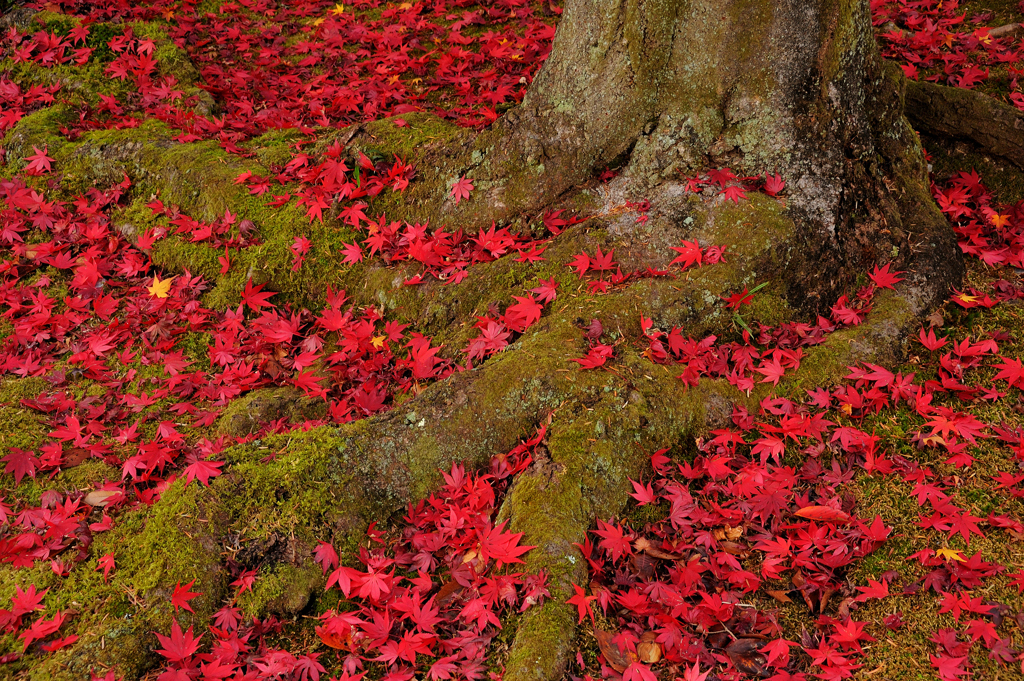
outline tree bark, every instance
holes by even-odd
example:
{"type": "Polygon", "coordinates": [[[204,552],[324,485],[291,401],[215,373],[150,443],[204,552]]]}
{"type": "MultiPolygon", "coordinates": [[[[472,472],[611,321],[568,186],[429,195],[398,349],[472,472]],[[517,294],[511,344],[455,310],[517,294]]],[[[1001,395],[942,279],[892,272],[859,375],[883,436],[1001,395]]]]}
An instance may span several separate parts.
{"type": "Polygon", "coordinates": [[[627,197],[651,199],[656,212],[677,199],[680,178],[711,168],[730,167],[739,174],[780,173],[789,187],[788,210],[806,246],[795,254],[789,273],[794,303],[812,307],[824,303],[851,281],[851,274],[899,253],[902,266],[913,262],[922,294],[935,303],[962,272],[952,235],[940,213],[931,209],[927,175],[918,140],[903,114],[903,79],[897,69],[882,62],[871,29],[867,0],[573,0],[568,3],[550,55],[519,108],[510,111],[472,145],[478,159],[470,167],[488,193],[489,217],[508,218],[526,211],[536,211],[589,182],[602,169],[622,166],[627,197]]]}
{"type": "Polygon", "coordinates": [[[1015,108],[981,93],[924,82],[907,81],[906,115],[917,129],[934,135],[970,141],[987,153],[1007,159],[1019,168],[1024,169],[1024,114],[1015,108]]]}

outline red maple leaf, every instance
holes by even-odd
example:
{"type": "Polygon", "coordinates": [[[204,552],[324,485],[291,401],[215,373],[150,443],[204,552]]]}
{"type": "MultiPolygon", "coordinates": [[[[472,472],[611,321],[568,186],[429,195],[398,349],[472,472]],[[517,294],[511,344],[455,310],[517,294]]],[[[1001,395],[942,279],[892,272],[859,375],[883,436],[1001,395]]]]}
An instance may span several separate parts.
{"type": "Polygon", "coordinates": [[[586,272],[590,269],[591,263],[589,256],[585,253],[575,254],[573,259],[567,266],[576,270],[579,277],[582,278],[586,272]]]}
{"type": "Polygon", "coordinates": [[[889,592],[888,583],[884,580],[880,582],[869,578],[869,585],[866,587],[855,587],[862,593],[856,597],[856,600],[861,602],[873,599],[882,599],[889,596],[889,592]]]}
{"type": "Polygon", "coordinates": [[[266,301],[276,293],[272,292],[261,292],[264,285],[262,284],[254,286],[252,280],[249,278],[242,293],[242,303],[254,311],[258,311],[264,307],[272,308],[274,306],[266,301]]]}
{"type": "Polygon", "coordinates": [[[939,349],[946,345],[948,337],[937,338],[935,333],[934,328],[929,328],[927,334],[922,326],[919,332],[918,338],[924,347],[931,351],[934,351],[939,349]]]}
{"type": "Polygon", "coordinates": [[[881,269],[876,265],[873,270],[869,273],[869,277],[877,287],[895,290],[894,284],[904,280],[904,279],[897,276],[906,272],[890,272],[889,270],[891,263],[886,263],[881,269]]]}
{"type": "Polygon", "coordinates": [[[630,480],[635,490],[635,493],[630,494],[641,506],[654,503],[656,500],[656,496],[650,482],[645,485],[640,482],[630,480]]]}
{"type": "Polygon", "coordinates": [[[470,179],[461,176],[453,185],[451,191],[451,196],[454,197],[456,205],[462,200],[469,198],[470,192],[474,189],[474,185],[470,179]]]}
{"type": "Polygon", "coordinates": [[[324,575],[330,570],[337,567],[340,561],[338,554],[332,545],[327,542],[321,542],[314,551],[314,560],[321,565],[324,575]]]}
{"type": "Polygon", "coordinates": [[[539,279],[539,286],[529,290],[537,296],[537,300],[543,304],[548,304],[556,299],[557,296],[556,291],[558,283],[553,276],[548,280],[539,279]]]}
{"type": "Polygon", "coordinates": [[[994,380],[1006,380],[1010,386],[1020,388],[1024,388],[1024,364],[1018,359],[1012,359],[1004,357],[1000,357],[1002,363],[996,367],[1000,369],[994,380]]]}
{"type": "Polygon", "coordinates": [[[613,260],[614,248],[610,250],[607,254],[602,253],[600,246],[598,246],[595,255],[590,260],[590,267],[597,270],[604,271],[615,269],[618,267],[617,263],[613,260]]]}
{"type": "Polygon", "coordinates": [[[193,629],[192,625],[184,634],[175,618],[172,622],[171,634],[169,637],[156,633],[157,637],[163,648],[156,651],[172,662],[179,663],[191,658],[199,649],[201,637],[197,638],[193,637],[193,629]]]}
{"type": "Polygon", "coordinates": [[[599,344],[592,347],[586,356],[582,358],[574,358],[570,360],[579,363],[582,369],[591,369],[599,367],[605,364],[608,359],[613,355],[614,349],[612,346],[599,344]]]}
{"type": "Polygon", "coordinates": [[[591,620],[594,621],[594,615],[590,603],[598,597],[594,596],[587,596],[584,590],[572,582],[573,589],[575,590],[575,595],[565,601],[569,604],[574,605],[578,608],[579,618],[578,623],[582,623],[585,615],[590,616],[591,620]]]}
{"type": "Polygon", "coordinates": [[[725,188],[722,193],[726,201],[730,200],[738,204],[741,199],[746,199],[746,194],[744,188],[738,185],[732,185],[725,188]]]}
{"type": "Polygon", "coordinates": [[[779,174],[772,175],[766,175],[765,186],[765,192],[769,195],[775,197],[785,189],[785,183],[779,174]]]}
{"type": "Polygon", "coordinates": [[[198,459],[185,468],[184,471],[188,484],[197,479],[205,486],[209,486],[209,482],[210,478],[218,476],[222,473],[219,469],[226,463],[221,461],[208,461],[204,459],[198,459]]]}
{"type": "Polygon", "coordinates": [[[703,260],[704,253],[699,244],[696,240],[692,241],[682,240],[680,247],[672,247],[670,248],[680,254],[670,262],[670,265],[681,264],[683,271],[694,265],[700,266],[703,260]]]}
{"type": "Polygon", "coordinates": [[[518,302],[508,307],[504,316],[503,321],[508,328],[518,333],[522,333],[524,331],[541,318],[543,306],[531,296],[513,296],[518,302]]]}
{"type": "Polygon", "coordinates": [[[748,305],[752,303],[753,299],[753,295],[749,293],[748,287],[745,287],[742,292],[732,294],[732,295],[723,298],[728,308],[738,311],[742,305],[748,305]]]}
{"type": "Polygon", "coordinates": [[[33,452],[20,449],[12,446],[7,454],[1,460],[7,463],[4,469],[5,473],[13,474],[15,478],[15,484],[19,484],[22,479],[26,476],[34,478],[36,471],[36,466],[38,459],[33,452]]]}
{"type": "Polygon", "coordinates": [[[25,167],[26,174],[34,176],[38,176],[51,171],[52,167],[53,158],[47,155],[48,147],[44,147],[44,150],[39,150],[38,147],[32,146],[36,153],[24,159],[30,161],[25,167]]]}
{"type": "Polygon", "coordinates": [[[103,555],[98,561],[96,570],[103,570],[103,580],[106,584],[110,572],[115,568],[115,560],[113,552],[103,555]]]}
{"type": "Polygon", "coordinates": [[[181,585],[180,582],[176,584],[170,600],[175,612],[179,607],[190,612],[194,611],[188,602],[203,594],[196,592],[190,592],[189,590],[194,584],[195,580],[193,580],[185,585],[181,585]]]}
{"type": "Polygon", "coordinates": [[[945,655],[930,655],[929,659],[943,681],[953,681],[965,676],[969,673],[964,666],[968,659],[966,655],[957,657],[945,655]]]}

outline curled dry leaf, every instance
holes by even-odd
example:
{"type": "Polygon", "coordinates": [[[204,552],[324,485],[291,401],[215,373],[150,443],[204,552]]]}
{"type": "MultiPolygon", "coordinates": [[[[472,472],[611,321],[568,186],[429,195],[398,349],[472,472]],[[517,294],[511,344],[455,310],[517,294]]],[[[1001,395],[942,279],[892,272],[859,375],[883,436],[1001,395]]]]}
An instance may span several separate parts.
{"type": "Polygon", "coordinates": [[[640,636],[640,641],[637,646],[637,654],[640,661],[646,664],[653,664],[659,662],[662,657],[662,650],[661,646],[657,641],[657,635],[652,631],[646,631],[640,636]]]}
{"type": "Polygon", "coordinates": [[[629,665],[636,660],[636,656],[623,653],[614,641],[615,634],[595,627],[594,634],[597,640],[599,648],[608,665],[616,671],[620,673],[624,672],[629,665]]]}
{"type": "Polygon", "coordinates": [[[662,550],[655,546],[651,541],[644,537],[639,537],[634,542],[634,548],[638,551],[659,559],[673,561],[682,560],[684,556],[681,554],[662,550]]]}
{"type": "Polygon", "coordinates": [[[95,507],[105,507],[111,498],[122,494],[122,492],[117,490],[95,490],[88,493],[84,498],[84,502],[89,505],[95,507]]]}
{"type": "Polygon", "coordinates": [[[766,658],[760,653],[760,649],[763,644],[760,640],[748,638],[741,638],[735,640],[726,647],[726,652],[736,668],[743,673],[756,675],[762,678],[766,678],[772,674],[766,668],[766,658]]]}
{"type": "Polygon", "coordinates": [[[729,541],[721,541],[719,544],[719,548],[723,551],[742,559],[749,557],[750,551],[745,546],[729,541]]]}

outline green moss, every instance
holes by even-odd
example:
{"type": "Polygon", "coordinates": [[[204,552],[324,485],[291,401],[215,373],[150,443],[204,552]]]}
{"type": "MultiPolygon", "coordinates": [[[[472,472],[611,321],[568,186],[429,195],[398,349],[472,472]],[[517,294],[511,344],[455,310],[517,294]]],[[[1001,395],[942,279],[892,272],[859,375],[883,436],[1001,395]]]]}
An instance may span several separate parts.
{"type": "Polygon", "coordinates": [[[247,592],[239,598],[238,604],[246,617],[264,616],[268,613],[283,615],[297,615],[307,608],[313,592],[324,585],[323,571],[311,563],[301,567],[285,564],[278,564],[260,572],[251,592],[247,592]]]}
{"type": "MultiPolygon", "coordinates": [[[[364,123],[365,134],[354,143],[356,147],[374,161],[393,161],[395,154],[407,161],[418,155],[424,147],[441,146],[448,146],[461,137],[466,137],[468,132],[452,123],[431,114],[411,112],[399,116],[409,124],[405,127],[400,127],[395,124],[395,117],[364,123]]],[[[321,147],[329,146],[331,139],[325,139],[320,143],[321,147]]]]}
{"type": "Polygon", "coordinates": [[[236,436],[242,436],[253,432],[266,423],[284,418],[290,423],[296,423],[324,418],[327,410],[323,400],[305,397],[300,391],[292,388],[267,388],[251,391],[239,398],[232,400],[222,412],[217,424],[218,433],[236,436]]]}
{"type": "Polygon", "coordinates": [[[528,679],[546,678],[550,670],[563,668],[567,661],[567,648],[556,644],[567,636],[571,638],[576,626],[574,608],[562,602],[549,601],[543,607],[530,609],[521,618],[513,645],[506,663],[506,673],[504,677],[510,681],[522,681],[528,679]]]}
{"type": "Polygon", "coordinates": [[[3,137],[3,147],[7,149],[9,162],[4,167],[4,174],[9,176],[22,170],[27,163],[24,159],[34,153],[33,148],[44,150],[52,157],[68,142],[56,131],[71,122],[75,114],[70,106],[58,105],[40,109],[25,116],[3,137]]]}

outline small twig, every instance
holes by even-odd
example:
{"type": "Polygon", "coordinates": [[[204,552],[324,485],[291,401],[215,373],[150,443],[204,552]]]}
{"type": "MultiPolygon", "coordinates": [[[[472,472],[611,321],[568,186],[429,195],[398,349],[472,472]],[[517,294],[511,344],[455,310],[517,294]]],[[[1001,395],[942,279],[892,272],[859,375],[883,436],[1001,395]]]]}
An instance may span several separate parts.
{"type": "Polygon", "coordinates": [[[1024,30],[1024,26],[1020,23],[1012,23],[989,30],[989,35],[993,38],[998,38],[1016,35],[1024,30]]]}

